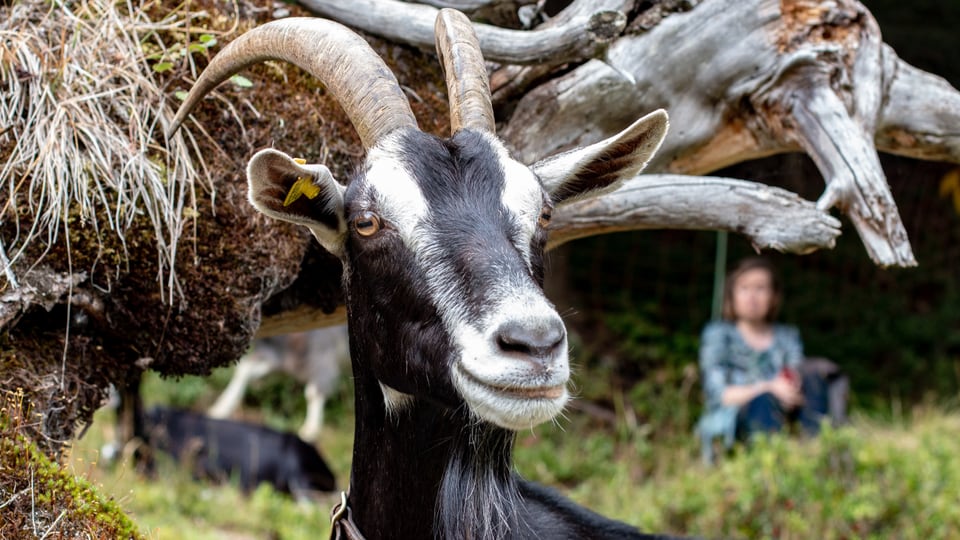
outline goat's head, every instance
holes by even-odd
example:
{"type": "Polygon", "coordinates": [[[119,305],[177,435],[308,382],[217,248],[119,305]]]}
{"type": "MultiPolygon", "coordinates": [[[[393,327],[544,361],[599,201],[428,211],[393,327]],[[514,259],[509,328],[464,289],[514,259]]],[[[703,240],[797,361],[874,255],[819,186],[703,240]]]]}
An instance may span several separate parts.
{"type": "Polygon", "coordinates": [[[454,10],[442,10],[437,20],[437,48],[446,73],[451,109],[452,138],[443,140],[420,131],[398,82],[368,44],[344,26],[320,19],[287,19],[263,25],[241,36],[213,58],[178,113],[174,129],[205,93],[247,65],[268,59],[281,59],[297,64],[321,80],[339,101],[355,126],[368,153],[363,168],[349,183],[339,183],[323,165],[306,165],[276,150],[260,150],[249,163],[250,201],[265,215],[307,226],[326,250],[342,258],[353,355],[381,384],[387,409],[401,410],[411,399],[425,399],[451,407],[465,405],[478,418],[508,429],[523,429],[555,417],[566,404],[569,373],[566,332],[560,317],[542,292],[544,244],[553,207],[569,199],[612,188],[616,183],[639,172],[662,141],[668,124],[664,111],[653,112],[610,139],[548,159],[529,167],[514,160],[496,136],[487,78],[477,40],[467,18],[454,10]]]}

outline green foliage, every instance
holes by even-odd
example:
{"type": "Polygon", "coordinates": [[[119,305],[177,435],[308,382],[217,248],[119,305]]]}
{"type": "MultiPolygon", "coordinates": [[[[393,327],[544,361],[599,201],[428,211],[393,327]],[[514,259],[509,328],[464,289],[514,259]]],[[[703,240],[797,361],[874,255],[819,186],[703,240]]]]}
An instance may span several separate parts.
{"type": "Polygon", "coordinates": [[[655,502],[639,524],[652,528],[682,528],[686,531],[728,538],[947,538],[960,528],[960,509],[950,502],[960,490],[960,462],[954,458],[960,450],[960,441],[953,435],[960,426],[958,416],[924,412],[920,418],[905,426],[882,426],[862,418],[851,427],[836,430],[828,428],[816,439],[799,441],[780,436],[758,440],[753,447],[724,461],[716,470],[705,471],[695,466],[663,484],[643,487],[637,497],[655,502]]]}
{"type": "Polygon", "coordinates": [[[247,78],[240,75],[234,75],[229,78],[231,83],[241,88],[251,88],[254,83],[247,78]]]}
{"type": "Polygon", "coordinates": [[[193,54],[199,54],[205,56],[209,56],[209,49],[217,44],[216,38],[210,34],[201,34],[195,42],[186,41],[182,42],[176,42],[166,47],[162,47],[158,44],[150,41],[145,41],[141,43],[145,59],[152,63],[152,70],[157,73],[163,73],[171,70],[182,60],[193,54]]]}
{"type": "Polygon", "coordinates": [[[674,331],[658,320],[658,305],[651,303],[646,303],[639,306],[625,305],[604,315],[604,321],[607,327],[616,337],[617,351],[621,361],[635,365],[674,368],[680,368],[696,359],[699,343],[698,336],[682,331],[674,331]]]}
{"type": "Polygon", "coordinates": [[[153,538],[165,539],[222,537],[219,531],[234,531],[259,538],[307,539],[319,537],[329,519],[326,501],[315,504],[299,504],[264,484],[246,497],[235,484],[220,486],[199,484],[190,479],[189,474],[167,460],[161,460],[160,467],[161,475],[156,482],[141,482],[131,487],[136,496],[130,500],[129,506],[140,521],[141,528],[153,538]]]}
{"type": "MultiPolygon", "coordinates": [[[[198,55],[204,58],[210,56],[210,50],[219,42],[213,35],[205,33],[198,36],[196,41],[191,42],[188,37],[184,35],[184,40],[175,42],[168,46],[163,46],[156,43],[145,41],[141,43],[147,61],[152,63],[152,72],[161,73],[172,71],[183,61],[191,65],[194,60],[193,56],[198,55]]],[[[239,88],[250,88],[254,85],[251,80],[239,74],[235,74],[229,78],[230,82],[239,88]]],[[[187,94],[183,91],[176,91],[178,99],[184,100],[187,94]]]]}
{"type": "MultiPolygon", "coordinates": [[[[960,413],[932,406],[916,409],[892,422],[889,415],[855,416],[850,426],[826,431],[811,441],[777,436],[737,450],[711,469],[701,465],[697,444],[684,418],[695,418],[699,394],[691,395],[691,382],[682,370],[658,370],[648,378],[611,391],[609,365],[594,357],[575,374],[581,400],[608,412],[605,416],[576,405],[555,425],[547,425],[519,434],[515,452],[516,467],[523,476],[556,487],[581,505],[647,530],[720,538],[949,538],[960,526],[956,495],[960,490],[960,445],[960,413]]],[[[153,538],[209,539],[239,534],[286,539],[323,537],[327,532],[328,510],[336,500],[331,494],[314,505],[300,505],[263,487],[247,498],[232,485],[216,486],[194,482],[171,462],[160,459],[157,480],[145,481],[125,462],[113,470],[91,465],[102,440],[102,428],[113,420],[101,411],[87,437],[74,448],[75,468],[120,498],[142,529],[153,538]]],[[[342,487],[347,484],[352,438],[353,405],[346,388],[329,411],[321,446],[342,487]]],[[[230,373],[214,373],[213,380],[148,380],[143,389],[148,402],[181,400],[190,395],[207,404],[230,373]],[[201,382],[210,384],[208,390],[198,391],[201,382]]],[[[286,413],[268,402],[284,383],[265,381],[258,399],[278,417],[286,413]]],[[[288,429],[296,429],[299,419],[287,418],[288,429]]]]}
{"type": "Polygon", "coordinates": [[[960,527],[960,508],[955,505],[956,493],[960,493],[960,440],[954,435],[960,427],[960,414],[929,409],[918,411],[912,420],[899,424],[884,423],[858,416],[850,426],[835,430],[827,426],[818,439],[802,440],[780,436],[759,440],[749,448],[741,448],[713,468],[704,468],[694,451],[693,437],[667,432],[662,438],[657,429],[636,432],[633,437],[616,436],[594,429],[586,429],[578,422],[566,432],[521,436],[516,453],[518,469],[528,478],[562,487],[574,501],[647,530],[721,538],[950,538],[960,527]]]}

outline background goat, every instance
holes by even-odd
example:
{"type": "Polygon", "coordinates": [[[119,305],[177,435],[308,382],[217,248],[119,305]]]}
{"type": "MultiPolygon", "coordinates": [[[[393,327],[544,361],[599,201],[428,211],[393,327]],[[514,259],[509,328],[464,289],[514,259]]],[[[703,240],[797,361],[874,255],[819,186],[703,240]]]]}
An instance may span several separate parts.
{"type": "Polygon", "coordinates": [[[294,434],[279,431],[260,425],[242,422],[209,418],[199,413],[167,407],[156,406],[146,412],[143,424],[146,433],[141,435],[150,449],[163,451],[171,455],[176,461],[190,465],[195,477],[223,482],[235,475],[244,491],[249,492],[262,482],[268,483],[281,492],[305,499],[313,491],[332,491],[336,489],[335,477],[315,447],[303,441],[294,434]]]}
{"type": "Polygon", "coordinates": [[[259,424],[210,418],[200,413],[164,406],[156,406],[145,412],[140,392],[141,378],[136,376],[120,389],[114,389],[107,406],[116,410],[117,420],[113,427],[112,441],[101,448],[101,458],[104,463],[113,463],[122,452],[131,456],[139,469],[149,474],[154,472],[154,452],[162,450],[178,462],[189,464],[195,477],[223,481],[234,475],[238,477],[241,488],[248,492],[262,482],[267,482],[280,492],[290,494],[302,499],[314,491],[333,491],[336,487],[335,477],[316,447],[303,441],[295,434],[276,430],[259,424]]]}
{"type": "Polygon", "coordinates": [[[369,538],[611,538],[642,537],[635,529],[594,514],[516,476],[511,464],[515,432],[555,418],[567,404],[569,371],[566,327],[542,291],[544,246],[554,205],[606,189],[639,172],[666,134],[667,116],[661,111],[648,115],[607,140],[526,166],[513,159],[496,134],[487,76],[473,29],[461,13],[444,9],[437,18],[437,49],[446,72],[453,137],[443,140],[420,131],[406,98],[394,76],[364,40],[342,25],[320,19],[287,19],[268,23],[241,36],[218,53],[199,77],[170,128],[174,131],[208,91],[244,67],[270,58],[292,62],[321,80],[353,122],[368,153],[362,167],[348,184],[339,183],[325,166],[304,164],[274,149],[258,151],[247,166],[251,202],[265,215],[307,226],[325,249],[342,260],[355,388],[356,420],[349,503],[335,523],[335,534],[358,530],[369,538]]]}
{"type": "Polygon", "coordinates": [[[346,325],[315,330],[266,338],[255,341],[250,351],[239,360],[228,385],[208,411],[208,415],[213,418],[228,418],[241,403],[247,387],[250,383],[275,371],[286,373],[305,385],[304,390],[307,406],[305,419],[298,433],[303,441],[316,442],[323,425],[323,411],[326,398],[334,389],[339,378],[341,367],[349,361],[346,325]]]}

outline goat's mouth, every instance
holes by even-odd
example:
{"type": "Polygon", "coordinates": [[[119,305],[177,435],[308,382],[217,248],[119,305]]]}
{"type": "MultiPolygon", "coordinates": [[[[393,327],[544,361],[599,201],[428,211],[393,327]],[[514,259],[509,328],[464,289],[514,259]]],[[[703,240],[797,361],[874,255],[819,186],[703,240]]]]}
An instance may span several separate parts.
{"type": "Polygon", "coordinates": [[[471,372],[464,366],[458,363],[453,369],[455,386],[471,411],[480,418],[507,429],[518,430],[529,428],[552,419],[560,413],[566,404],[569,397],[566,385],[566,377],[553,377],[542,384],[526,386],[484,380],[471,372]],[[560,378],[562,382],[555,381],[560,378]]]}
{"type": "Polygon", "coordinates": [[[557,399],[563,397],[566,392],[566,388],[565,384],[561,384],[550,386],[545,386],[523,387],[515,385],[499,385],[486,382],[481,380],[464,368],[460,367],[459,370],[464,378],[475,384],[480,386],[494,393],[517,399],[557,399]]]}

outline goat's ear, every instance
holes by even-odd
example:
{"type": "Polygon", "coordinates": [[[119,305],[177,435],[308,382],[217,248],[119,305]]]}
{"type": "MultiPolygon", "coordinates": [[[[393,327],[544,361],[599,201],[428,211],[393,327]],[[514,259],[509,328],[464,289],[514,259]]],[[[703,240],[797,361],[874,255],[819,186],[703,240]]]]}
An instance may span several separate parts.
{"type": "Polygon", "coordinates": [[[249,187],[249,198],[254,207],[269,217],[303,225],[309,228],[323,247],[336,256],[342,256],[346,230],[344,211],[344,186],[335,180],[328,168],[322,165],[302,163],[279,151],[268,149],[255,153],[248,165],[247,172],[249,187]]]}
{"type": "Polygon", "coordinates": [[[540,178],[555,203],[567,201],[588,193],[615,189],[619,183],[638,174],[655,153],[666,135],[669,123],[667,113],[661,109],[643,117],[618,134],[600,142],[553,156],[536,163],[530,167],[540,178]]]}

